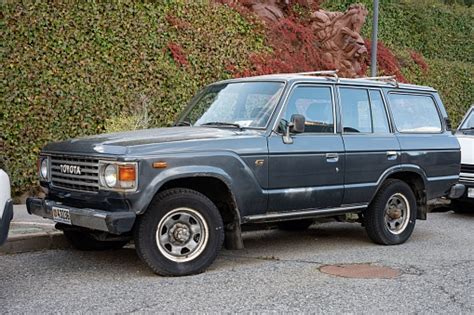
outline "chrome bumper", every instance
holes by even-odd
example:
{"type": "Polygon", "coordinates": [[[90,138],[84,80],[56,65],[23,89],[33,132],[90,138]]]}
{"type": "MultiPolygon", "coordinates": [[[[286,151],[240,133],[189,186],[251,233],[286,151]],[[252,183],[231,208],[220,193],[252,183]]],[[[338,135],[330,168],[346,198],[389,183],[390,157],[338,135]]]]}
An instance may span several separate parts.
{"type": "Polygon", "coordinates": [[[69,209],[72,226],[78,226],[96,230],[108,232],[114,234],[122,234],[131,231],[136,218],[136,214],[132,212],[110,212],[101,210],[86,208],[76,208],[64,205],[53,201],[37,198],[28,198],[26,202],[28,213],[40,216],[49,219],[53,220],[52,211],[52,207],[56,206],[62,208],[69,209]]]}

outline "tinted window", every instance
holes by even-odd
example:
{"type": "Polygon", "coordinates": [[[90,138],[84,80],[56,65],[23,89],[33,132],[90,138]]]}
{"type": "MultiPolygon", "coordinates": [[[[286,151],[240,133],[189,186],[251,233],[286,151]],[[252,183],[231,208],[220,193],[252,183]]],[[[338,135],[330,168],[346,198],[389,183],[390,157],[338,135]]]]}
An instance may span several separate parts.
{"type": "Polygon", "coordinates": [[[395,125],[400,132],[432,133],[441,131],[441,123],[437,109],[433,99],[429,96],[404,94],[397,94],[391,93],[389,96],[391,109],[395,125]]]}
{"type": "Polygon", "coordinates": [[[369,91],[370,97],[370,101],[372,117],[373,125],[373,133],[389,133],[389,127],[387,115],[382,97],[380,91],[373,90],[369,91]]]}
{"type": "Polygon", "coordinates": [[[285,120],[290,121],[293,114],[300,114],[306,117],[305,128],[305,132],[322,133],[333,133],[334,131],[333,109],[331,93],[331,89],[328,87],[313,87],[301,86],[294,89],[289,99],[284,118],[285,120]]]}
{"type": "Polygon", "coordinates": [[[372,120],[369,101],[368,92],[364,89],[359,89],[341,88],[340,91],[341,100],[342,120],[344,132],[355,132],[372,133],[372,120]]]}

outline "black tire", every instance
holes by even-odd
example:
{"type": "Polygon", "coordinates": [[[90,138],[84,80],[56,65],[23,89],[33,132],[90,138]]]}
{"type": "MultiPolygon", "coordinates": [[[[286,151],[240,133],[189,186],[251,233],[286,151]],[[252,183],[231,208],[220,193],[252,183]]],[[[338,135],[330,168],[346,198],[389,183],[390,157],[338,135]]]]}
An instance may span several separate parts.
{"type": "Polygon", "coordinates": [[[215,259],[223,244],[224,238],[224,230],[222,218],[215,204],[204,195],[194,190],[182,188],[174,188],[159,193],[153,200],[145,213],[138,218],[134,230],[135,246],[139,257],[156,273],[163,276],[181,276],[201,273],[207,269],[215,259]],[[179,228],[183,229],[186,224],[185,230],[189,232],[187,240],[183,240],[177,245],[175,237],[179,228]],[[197,247],[182,253],[193,239],[197,247]],[[184,248],[179,253],[172,253],[171,251],[180,247],[182,244],[184,248]],[[195,234],[190,226],[198,226],[200,232],[195,234]],[[168,239],[168,243],[157,239],[158,235],[163,236],[168,239]],[[186,211],[191,211],[192,220],[185,217],[190,213],[186,211]],[[175,222],[167,226],[167,222],[175,222]]]}
{"type": "Polygon", "coordinates": [[[66,238],[69,242],[75,249],[87,251],[102,250],[119,249],[126,245],[129,242],[125,240],[115,241],[101,241],[94,238],[93,236],[86,232],[70,230],[64,230],[64,234],[66,238]]]}
{"type": "MultiPolygon", "coordinates": [[[[415,196],[411,188],[404,181],[393,179],[389,179],[385,181],[372,202],[364,213],[364,221],[366,230],[369,237],[373,242],[384,245],[394,245],[404,243],[411,235],[415,226],[417,214],[417,208],[415,196]],[[388,202],[393,200],[400,201],[408,205],[408,211],[405,210],[406,219],[402,219],[404,223],[397,226],[393,222],[397,220],[387,215],[387,219],[394,225],[392,231],[389,226],[386,220],[387,206],[388,202]]],[[[403,211],[394,213],[395,217],[405,212],[403,211]]]]}
{"type": "Polygon", "coordinates": [[[305,230],[314,223],[314,220],[310,219],[299,219],[301,220],[284,221],[280,222],[279,221],[277,225],[280,230],[291,231],[300,231],[305,230]]]}

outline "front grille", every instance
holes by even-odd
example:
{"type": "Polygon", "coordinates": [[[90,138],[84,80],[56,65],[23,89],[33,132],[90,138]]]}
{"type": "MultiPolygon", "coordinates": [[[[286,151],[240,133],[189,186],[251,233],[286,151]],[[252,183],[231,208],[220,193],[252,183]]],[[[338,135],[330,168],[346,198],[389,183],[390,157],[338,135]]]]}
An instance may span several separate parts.
{"type": "Polygon", "coordinates": [[[473,183],[474,185],[474,165],[462,164],[461,163],[460,179],[459,177],[460,182],[471,183],[473,183]]]}
{"type": "Polygon", "coordinates": [[[461,173],[474,173],[474,165],[462,164],[461,165],[461,173]]]}
{"type": "Polygon", "coordinates": [[[98,160],[85,157],[59,156],[52,155],[51,158],[51,177],[52,185],[58,187],[73,190],[95,192],[99,191],[99,179],[98,172],[99,174],[98,160]]]}

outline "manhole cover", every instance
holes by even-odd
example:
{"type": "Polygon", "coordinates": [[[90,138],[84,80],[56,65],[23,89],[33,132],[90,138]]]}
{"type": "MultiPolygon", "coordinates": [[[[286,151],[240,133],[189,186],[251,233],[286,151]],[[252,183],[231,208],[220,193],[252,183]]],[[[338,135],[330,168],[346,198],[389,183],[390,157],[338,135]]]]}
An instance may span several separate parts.
{"type": "Polygon", "coordinates": [[[377,279],[389,279],[397,277],[402,273],[400,271],[392,268],[380,266],[376,266],[369,264],[342,264],[340,265],[327,265],[320,268],[320,271],[324,273],[341,277],[350,278],[377,279]]]}

